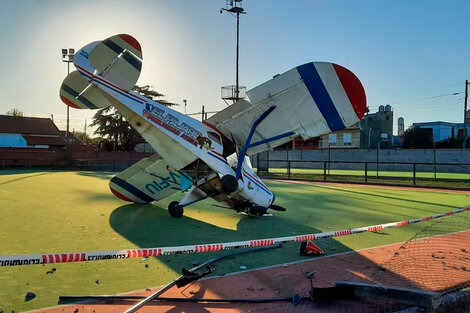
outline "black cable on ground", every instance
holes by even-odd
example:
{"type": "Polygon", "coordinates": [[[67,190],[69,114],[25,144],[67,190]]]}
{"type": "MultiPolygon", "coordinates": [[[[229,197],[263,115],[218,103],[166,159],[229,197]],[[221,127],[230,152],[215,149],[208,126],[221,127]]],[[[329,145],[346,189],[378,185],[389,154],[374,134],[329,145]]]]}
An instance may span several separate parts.
{"type": "MultiPolygon", "coordinates": [[[[161,301],[174,302],[190,302],[203,303],[201,302],[210,303],[257,303],[280,302],[285,302],[289,301],[295,304],[299,303],[301,301],[311,299],[310,297],[304,297],[297,295],[292,296],[294,297],[288,297],[253,299],[236,298],[232,299],[214,299],[192,298],[157,297],[151,301],[157,302],[161,301]]],[[[127,296],[103,295],[85,295],[83,296],[59,296],[59,304],[71,304],[75,301],[92,301],[107,300],[105,301],[113,300],[117,301],[136,300],[145,299],[145,296],[139,296],[131,295],[127,296]]]]}

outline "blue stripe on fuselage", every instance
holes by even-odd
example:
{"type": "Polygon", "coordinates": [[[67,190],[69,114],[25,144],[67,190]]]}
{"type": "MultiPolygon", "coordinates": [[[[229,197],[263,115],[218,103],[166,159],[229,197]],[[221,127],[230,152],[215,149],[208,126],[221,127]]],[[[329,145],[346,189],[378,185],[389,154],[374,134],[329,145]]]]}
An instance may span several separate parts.
{"type": "Polygon", "coordinates": [[[299,73],[310,94],[314,100],[321,113],[328,125],[331,131],[340,130],[346,128],[339,114],[320,77],[313,63],[309,63],[296,67],[299,73]]]}

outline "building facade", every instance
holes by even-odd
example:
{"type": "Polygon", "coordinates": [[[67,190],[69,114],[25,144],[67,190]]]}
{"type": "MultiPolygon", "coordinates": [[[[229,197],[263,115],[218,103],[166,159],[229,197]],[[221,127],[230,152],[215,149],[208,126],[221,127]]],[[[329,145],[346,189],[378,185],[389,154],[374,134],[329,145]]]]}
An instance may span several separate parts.
{"type": "Polygon", "coordinates": [[[363,149],[377,149],[375,148],[385,149],[393,147],[393,112],[390,105],[383,106],[381,105],[378,112],[365,115],[360,123],[360,147],[363,149]]]}
{"type": "MultiPolygon", "coordinates": [[[[432,130],[433,140],[436,142],[438,142],[452,138],[462,137],[464,127],[463,123],[455,123],[439,121],[433,122],[427,122],[413,123],[413,126],[432,130]]],[[[469,134],[470,125],[467,121],[467,134],[469,134]]]]}

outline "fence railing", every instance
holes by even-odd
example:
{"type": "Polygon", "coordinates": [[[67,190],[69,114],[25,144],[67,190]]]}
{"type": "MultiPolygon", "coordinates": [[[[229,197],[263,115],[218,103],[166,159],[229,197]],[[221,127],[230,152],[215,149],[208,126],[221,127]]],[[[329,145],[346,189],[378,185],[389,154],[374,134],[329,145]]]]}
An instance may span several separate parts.
{"type": "Polygon", "coordinates": [[[257,173],[260,177],[295,179],[300,179],[318,181],[326,181],[379,184],[447,188],[470,189],[470,163],[429,163],[407,162],[382,162],[334,161],[301,160],[257,159],[255,166],[257,173]]]}

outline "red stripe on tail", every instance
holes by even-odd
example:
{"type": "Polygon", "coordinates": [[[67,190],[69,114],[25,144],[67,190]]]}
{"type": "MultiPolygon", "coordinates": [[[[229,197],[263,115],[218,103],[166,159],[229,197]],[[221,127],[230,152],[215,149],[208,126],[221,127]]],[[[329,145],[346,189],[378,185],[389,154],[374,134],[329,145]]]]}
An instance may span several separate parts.
{"type": "Polygon", "coordinates": [[[336,64],[332,64],[342,85],[350,101],[355,112],[360,120],[368,110],[366,104],[366,95],[363,87],[360,81],[352,72],[345,68],[336,64]]]}

